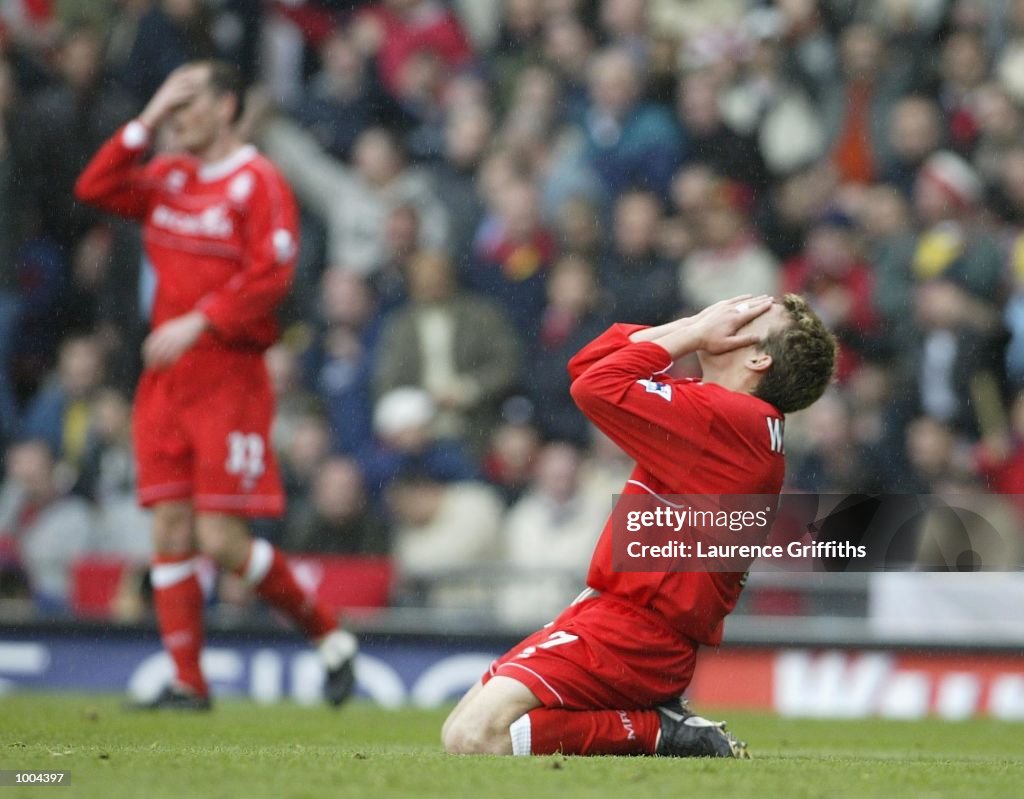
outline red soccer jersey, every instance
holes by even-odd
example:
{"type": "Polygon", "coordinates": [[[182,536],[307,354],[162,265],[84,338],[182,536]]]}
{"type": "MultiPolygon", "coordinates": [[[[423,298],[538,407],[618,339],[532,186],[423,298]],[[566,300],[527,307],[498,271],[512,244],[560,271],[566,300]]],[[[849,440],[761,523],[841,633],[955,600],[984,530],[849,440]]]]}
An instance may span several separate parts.
{"type": "MultiPolygon", "coordinates": [[[[622,494],[672,495],[779,494],[783,481],[782,415],[771,405],[755,397],[691,379],[681,380],[660,376],[673,362],[664,348],[651,342],[631,343],[628,337],[643,326],[616,324],[581,350],[569,363],[573,397],[586,416],[637,462],[622,494]]],[[[744,574],[732,572],[657,573],[613,571],[612,526],[610,517],[598,542],[588,574],[587,585],[658,613],[673,629],[702,644],[715,645],[721,642],[724,618],[733,610],[742,588],[744,574]]]]}
{"type": "Polygon", "coordinates": [[[293,273],[298,240],[296,207],[290,190],[274,166],[252,146],[244,146],[218,163],[203,163],[187,155],[159,156],[145,164],[150,132],[136,120],[115,133],[96,154],[79,179],[74,190],[78,199],[113,213],[142,221],[145,251],[157,274],[158,284],[151,322],[155,326],[193,310],[201,310],[212,326],[195,345],[195,349],[226,347],[263,350],[278,338],[276,309],[288,290],[293,273]]]}

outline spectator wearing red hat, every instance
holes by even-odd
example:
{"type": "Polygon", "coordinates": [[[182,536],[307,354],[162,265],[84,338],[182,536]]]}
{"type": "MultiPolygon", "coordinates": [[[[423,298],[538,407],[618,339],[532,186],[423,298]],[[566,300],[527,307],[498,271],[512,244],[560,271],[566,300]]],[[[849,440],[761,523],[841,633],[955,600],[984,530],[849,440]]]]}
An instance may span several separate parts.
{"type": "Polygon", "coordinates": [[[898,338],[904,334],[913,286],[939,277],[951,281],[985,304],[1000,302],[1004,259],[998,243],[977,221],[975,212],[982,197],[983,186],[975,171],[963,158],[949,151],[939,151],[926,160],[919,171],[914,188],[914,209],[921,232],[896,237],[881,247],[877,259],[877,305],[898,338]]]}

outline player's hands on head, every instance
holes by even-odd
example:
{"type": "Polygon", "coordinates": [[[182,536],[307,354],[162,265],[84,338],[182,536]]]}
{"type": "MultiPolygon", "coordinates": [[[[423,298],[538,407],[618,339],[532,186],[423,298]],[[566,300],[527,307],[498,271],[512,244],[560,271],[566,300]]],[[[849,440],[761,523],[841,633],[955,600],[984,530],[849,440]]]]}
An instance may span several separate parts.
{"type": "Polygon", "coordinates": [[[717,355],[759,343],[762,337],[759,333],[742,330],[752,321],[772,308],[773,298],[767,295],[754,296],[745,294],[718,302],[706,308],[691,319],[691,327],[698,338],[698,349],[717,355]]]}
{"type": "Polygon", "coordinates": [[[143,344],[143,355],[146,366],[150,368],[162,368],[170,365],[177,361],[195,342],[208,325],[206,317],[197,310],[164,322],[148,335],[143,344]]]}
{"type": "Polygon", "coordinates": [[[158,127],[176,109],[190,102],[205,85],[205,78],[202,68],[196,65],[186,65],[173,71],[153,96],[139,117],[140,121],[152,130],[158,127]]]}

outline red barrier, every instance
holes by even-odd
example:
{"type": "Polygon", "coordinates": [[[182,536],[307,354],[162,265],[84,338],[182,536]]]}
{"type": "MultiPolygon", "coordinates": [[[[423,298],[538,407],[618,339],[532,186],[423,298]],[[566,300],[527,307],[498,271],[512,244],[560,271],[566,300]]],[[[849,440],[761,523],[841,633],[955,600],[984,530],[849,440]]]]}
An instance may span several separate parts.
{"type": "Polygon", "coordinates": [[[998,653],[970,653],[869,650],[753,649],[726,646],[720,650],[702,649],[693,683],[687,695],[699,706],[727,709],[773,710],[783,715],[830,718],[857,718],[874,716],[913,719],[929,716],[959,719],[985,715],[1008,720],[1024,720],[1024,656],[998,653]]]}
{"type": "MultiPolygon", "coordinates": [[[[312,592],[332,610],[338,612],[351,608],[376,608],[388,606],[394,567],[387,557],[292,555],[288,556],[299,581],[307,591],[312,592]]],[[[73,565],[71,575],[70,605],[73,612],[80,617],[94,619],[106,619],[112,616],[114,604],[122,577],[130,565],[125,561],[95,556],[86,556],[73,565]]]]}

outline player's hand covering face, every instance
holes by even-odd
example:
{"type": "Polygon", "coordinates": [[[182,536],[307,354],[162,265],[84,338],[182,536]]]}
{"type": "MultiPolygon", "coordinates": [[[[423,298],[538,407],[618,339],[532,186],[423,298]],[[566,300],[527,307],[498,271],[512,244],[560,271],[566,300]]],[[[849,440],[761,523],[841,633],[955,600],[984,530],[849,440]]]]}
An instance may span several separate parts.
{"type": "Polygon", "coordinates": [[[172,113],[192,102],[198,94],[207,84],[205,67],[196,65],[186,65],[173,71],[167,78],[151,99],[140,116],[140,120],[150,128],[154,129],[164,122],[172,113]]]}
{"type": "Polygon", "coordinates": [[[713,304],[693,317],[692,324],[699,339],[699,349],[714,355],[719,355],[759,343],[775,325],[773,308],[783,313],[783,306],[775,306],[772,297],[763,295],[756,297],[741,295],[736,297],[713,304]]]}

